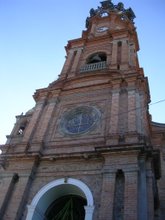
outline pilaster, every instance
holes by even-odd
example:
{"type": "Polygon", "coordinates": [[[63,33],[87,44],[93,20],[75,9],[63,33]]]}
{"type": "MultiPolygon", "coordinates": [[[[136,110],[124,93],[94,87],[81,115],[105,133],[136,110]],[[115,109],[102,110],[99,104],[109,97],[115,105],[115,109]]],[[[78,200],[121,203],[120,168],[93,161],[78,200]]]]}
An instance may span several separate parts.
{"type": "Polygon", "coordinates": [[[136,132],[136,100],[135,91],[133,90],[129,90],[128,93],[128,132],[136,132]]]}
{"type": "Polygon", "coordinates": [[[40,142],[44,141],[44,138],[50,122],[52,117],[53,112],[55,108],[59,101],[58,102],[58,98],[53,98],[49,100],[48,100],[47,104],[44,108],[43,112],[40,118],[40,120],[36,128],[36,131],[32,140],[32,142],[40,142]]]}
{"type": "Polygon", "coordinates": [[[45,104],[45,100],[43,100],[38,102],[37,101],[35,108],[35,110],[31,119],[26,129],[25,130],[24,136],[22,140],[22,142],[29,142],[31,139],[35,131],[36,127],[41,115],[45,104]]]}
{"type": "MultiPolygon", "coordinates": [[[[138,179],[138,170],[129,169],[124,171],[125,179],[125,193],[124,214],[124,219],[131,220],[137,220],[138,218],[138,208],[137,210],[138,205],[137,200],[138,202],[138,183],[137,185],[138,179]]],[[[140,220],[142,220],[141,218],[140,220]]]]}
{"type": "Polygon", "coordinates": [[[110,132],[108,133],[112,134],[116,134],[118,131],[118,121],[119,105],[119,91],[117,88],[114,92],[113,90],[112,96],[111,109],[111,115],[110,128],[110,132]]]}
{"type": "Polygon", "coordinates": [[[73,61],[73,65],[71,67],[70,72],[68,76],[69,77],[70,77],[74,76],[79,62],[82,52],[82,49],[84,48],[77,48],[75,51],[75,56],[73,61]]]}
{"type": "Polygon", "coordinates": [[[113,41],[112,52],[111,68],[112,69],[117,69],[117,52],[118,48],[117,45],[117,41],[113,41]]]}
{"type": "Polygon", "coordinates": [[[148,158],[146,166],[146,178],[147,190],[148,206],[148,219],[150,220],[154,220],[154,193],[155,191],[155,196],[157,196],[156,193],[158,193],[157,191],[156,181],[155,183],[154,185],[154,180],[155,181],[151,165],[151,158],[148,158]]]}
{"type": "Polygon", "coordinates": [[[136,111],[137,125],[137,129],[138,133],[143,134],[144,132],[144,128],[142,124],[143,118],[143,111],[141,99],[142,98],[140,94],[138,93],[140,92],[136,92],[136,111]]]}
{"type": "Polygon", "coordinates": [[[101,204],[99,216],[99,220],[112,219],[113,211],[114,194],[115,186],[115,177],[116,173],[115,172],[111,172],[105,171],[103,174],[102,192],[101,197],[101,204]]]}
{"type": "Polygon", "coordinates": [[[68,71],[71,66],[71,63],[74,56],[74,51],[73,50],[69,50],[68,54],[67,54],[65,62],[63,68],[61,72],[60,77],[61,78],[65,77],[68,71]]]}
{"type": "Polygon", "coordinates": [[[122,44],[121,59],[121,63],[120,68],[121,70],[125,70],[128,69],[128,62],[129,58],[128,49],[128,42],[125,38],[125,40],[122,40],[122,44]]]}
{"type": "Polygon", "coordinates": [[[136,62],[137,58],[135,50],[135,45],[132,43],[130,43],[129,48],[129,62],[130,66],[136,67],[134,66],[136,66],[136,62]]]}
{"type": "Polygon", "coordinates": [[[147,201],[148,203],[147,198],[147,189],[146,172],[146,168],[145,155],[141,155],[139,159],[139,179],[138,183],[139,187],[138,194],[138,218],[139,220],[143,219],[144,220],[148,220],[147,201]]]}

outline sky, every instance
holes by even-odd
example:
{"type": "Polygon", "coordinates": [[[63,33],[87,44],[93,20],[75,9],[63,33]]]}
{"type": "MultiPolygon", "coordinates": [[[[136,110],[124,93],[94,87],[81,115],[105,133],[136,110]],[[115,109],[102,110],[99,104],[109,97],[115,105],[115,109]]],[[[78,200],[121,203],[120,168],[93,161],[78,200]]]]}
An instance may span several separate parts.
{"type": "MultiPolygon", "coordinates": [[[[32,97],[36,89],[47,87],[50,83],[58,78],[65,61],[65,48],[68,40],[75,39],[81,37],[82,30],[85,30],[85,22],[91,8],[96,9],[100,4],[100,0],[60,0],[0,0],[0,101],[1,105],[0,110],[0,144],[6,143],[6,135],[10,134],[16,121],[15,116],[20,115],[23,111],[24,115],[30,109],[34,107],[35,103],[32,97]]],[[[136,15],[135,22],[139,40],[140,50],[138,54],[140,66],[144,69],[145,76],[147,76],[149,81],[151,99],[151,103],[149,108],[153,121],[161,123],[165,123],[165,69],[164,65],[165,61],[165,24],[165,0],[123,0],[126,9],[131,7],[136,15]]],[[[120,1],[113,0],[114,5],[120,1]]]]}

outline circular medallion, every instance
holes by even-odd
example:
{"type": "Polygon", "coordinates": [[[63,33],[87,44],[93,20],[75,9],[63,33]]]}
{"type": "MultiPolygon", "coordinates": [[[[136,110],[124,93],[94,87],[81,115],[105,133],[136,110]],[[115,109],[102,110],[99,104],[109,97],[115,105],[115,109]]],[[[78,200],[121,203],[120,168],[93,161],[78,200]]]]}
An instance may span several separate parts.
{"type": "Polygon", "coordinates": [[[61,129],[64,133],[73,135],[74,134],[80,134],[85,133],[92,129],[96,124],[99,121],[101,114],[99,110],[93,107],[85,106],[81,106],[83,107],[78,107],[64,114],[64,115],[61,122],[61,129]]]}

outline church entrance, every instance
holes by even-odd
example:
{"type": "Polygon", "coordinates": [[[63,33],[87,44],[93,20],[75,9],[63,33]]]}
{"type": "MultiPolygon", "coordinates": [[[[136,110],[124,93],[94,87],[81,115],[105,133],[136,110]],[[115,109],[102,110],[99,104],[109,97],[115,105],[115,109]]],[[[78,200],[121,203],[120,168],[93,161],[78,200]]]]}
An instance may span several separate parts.
{"type": "Polygon", "coordinates": [[[40,189],[33,199],[30,205],[28,205],[28,211],[27,215],[26,220],[45,220],[43,219],[50,220],[92,220],[93,213],[94,209],[93,198],[92,194],[88,186],[81,181],[76,179],[70,178],[64,178],[56,180],[49,183],[40,189]]]}
{"type": "Polygon", "coordinates": [[[83,198],[79,196],[73,195],[67,195],[58,199],[51,204],[48,208],[45,215],[47,220],[84,220],[85,218],[85,211],[84,206],[86,206],[86,200],[83,198]]]}

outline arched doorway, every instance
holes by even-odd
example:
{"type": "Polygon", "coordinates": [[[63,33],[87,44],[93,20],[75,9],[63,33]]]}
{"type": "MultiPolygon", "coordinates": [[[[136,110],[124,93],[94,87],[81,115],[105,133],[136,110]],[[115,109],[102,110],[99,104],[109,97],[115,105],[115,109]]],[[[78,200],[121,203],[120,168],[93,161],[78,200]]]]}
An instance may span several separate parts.
{"type": "MultiPolygon", "coordinates": [[[[59,212],[64,213],[68,215],[73,216],[79,215],[80,216],[80,220],[92,220],[93,210],[94,210],[93,197],[91,192],[87,185],[82,182],[82,181],[70,178],[63,178],[51,182],[44,186],[35,196],[32,201],[31,205],[28,206],[28,211],[26,220],[42,220],[46,219],[50,220],[58,220],[58,218],[59,212]],[[76,211],[79,207],[80,208],[81,212],[77,213],[76,211]],[[70,209],[71,211],[73,205],[75,206],[73,212],[69,211],[70,209]],[[63,206],[63,205],[66,205],[65,210],[63,206]],[[52,211],[57,207],[56,211],[52,211]],[[57,217],[55,218],[53,219],[53,217],[57,217]]],[[[67,220],[72,220],[76,219],[71,217],[70,219],[67,220]]],[[[61,220],[63,218],[59,218],[61,220]]]]}
{"type": "Polygon", "coordinates": [[[67,195],[62,197],[61,197],[54,201],[47,210],[45,214],[47,220],[84,220],[85,218],[85,211],[84,206],[86,206],[86,199],[85,199],[82,197],[75,195],[67,195]]]}

